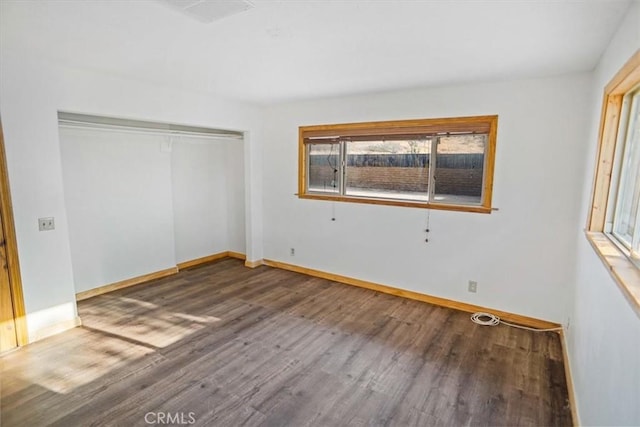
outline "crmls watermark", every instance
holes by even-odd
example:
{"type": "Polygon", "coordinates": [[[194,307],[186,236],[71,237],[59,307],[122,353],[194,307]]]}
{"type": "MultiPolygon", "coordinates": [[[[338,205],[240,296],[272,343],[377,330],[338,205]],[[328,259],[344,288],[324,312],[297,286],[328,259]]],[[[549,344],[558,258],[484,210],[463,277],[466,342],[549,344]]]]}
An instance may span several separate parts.
{"type": "Polygon", "coordinates": [[[163,424],[172,425],[190,425],[196,423],[195,413],[191,412],[186,413],[184,412],[177,412],[173,413],[169,412],[147,412],[144,417],[145,424],[158,425],[165,425],[163,424]]]}

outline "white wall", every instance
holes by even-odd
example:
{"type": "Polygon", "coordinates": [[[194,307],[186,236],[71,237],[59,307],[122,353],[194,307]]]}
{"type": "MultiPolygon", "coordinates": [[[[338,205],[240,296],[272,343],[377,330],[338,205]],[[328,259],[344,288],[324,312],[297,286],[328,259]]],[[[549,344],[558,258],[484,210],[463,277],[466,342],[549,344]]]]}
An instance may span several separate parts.
{"type": "Polygon", "coordinates": [[[265,258],[281,261],[432,295],[558,322],[565,322],[573,274],[575,235],[573,231],[578,220],[583,163],[581,153],[586,133],[589,74],[545,79],[416,90],[286,104],[268,109],[264,155],[264,206],[265,258]],[[301,200],[293,195],[297,190],[297,130],[300,125],[400,119],[481,115],[498,113],[499,117],[493,205],[500,210],[489,215],[446,211],[431,211],[429,243],[424,242],[427,211],[422,209],[343,203],[335,203],[336,221],[331,222],[332,202],[301,200]],[[467,293],[468,280],[478,280],[478,294],[467,293]],[[296,247],[295,257],[288,254],[290,247],[296,247]]]}
{"type": "Polygon", "coordinates": [[[245,241],[239,241],[239,236],[244,236],[244,181],[241,168],[236,167],[243,162],[242,142],[231,140],[210,140],[182,137],[173,142],[172,157],[172,184],[176,258],[177,263],[191,260],[229,250],[244,253],[245,241]]]}
{"type": "Polygon", "coordinates": [[[171,181],[171,153],[161,151],[161,137],[129,133],[60,128],[60,136],[63,179],[73,271],[76,293],[97,287],[175,266],[171,181]]]}
{"type": "MultiPolygon", "coordinates": [[[[74,281],[72,272],[67,215],[64,202],[62,172],[57,119],[57,111],[63,111],[245,131],[245,162],[253,164],[255,168],[245,167],[247,215],[259,216],[262,203],[260,169],[261,109],[243,104],[192,92],[177,90],[90,71],[64,68],[29,57],[25,52],[4,48],[0,54],[0,111],[4,133],[15,219],[29,333],[32,338],[37,330],[73,319],[76,315],[74,281]],[[38,232],[37,217],[52,216],[56,218],[56,231],[38,232]]],[[[250,260],[262,258],[262,241],[261,218],[246,217],[247,255],[250,260]]],[[[3,21],[11,16],[2,16],[3,21]]]]}
{"type": "Polygon", "coordinates": [[[595,72],[591,89],[589,135],[583,145],[587,167],[584,175],[580,218],[575,228],[577,247],[576,278],[571,325],[567,334],[568,348],[580,420],[583,425],[640,425],[640,316],[633,310],[587,241],[583,232],[587,217],[592,186],[603,90],[607,83],[640,46],[640,2],[636,1],[628,12],[626,19],[604,54],[595,72]]]}
{"type": "MultiPolygon", "coordinates": [[[[244,149],[243,144],[239,141],[233,141],[226,144],[226,161],[225,165],[226,169],[227,184],[226,189],[228,241],[227,249],[239,253],[246,253],[246,244],[245,221],[246,214],[245,205],[245,166],[244,149]]],[[[262,253],[262,243],[260,240],[260,253],[262,253]]],[[[262,213],[260,209],[260,218],[262,217],[262,213]]]]}

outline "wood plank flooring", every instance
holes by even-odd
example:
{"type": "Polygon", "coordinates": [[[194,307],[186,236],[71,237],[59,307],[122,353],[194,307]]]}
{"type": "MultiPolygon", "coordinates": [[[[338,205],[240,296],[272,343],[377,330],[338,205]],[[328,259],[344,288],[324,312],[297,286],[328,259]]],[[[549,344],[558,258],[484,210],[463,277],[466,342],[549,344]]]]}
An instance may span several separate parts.
{"type": "Polygon", "coordinates": [[[558,334],[529,332],[504,326],[484,327],[470,323],[469,314],[268,267],[246,269],[240,260],[226,259],[167,278],[89,299],[78,303],[83,326],[1,356],[0,426],[168,425],[237,426],[353,426],[572,425],[558,334]]]}

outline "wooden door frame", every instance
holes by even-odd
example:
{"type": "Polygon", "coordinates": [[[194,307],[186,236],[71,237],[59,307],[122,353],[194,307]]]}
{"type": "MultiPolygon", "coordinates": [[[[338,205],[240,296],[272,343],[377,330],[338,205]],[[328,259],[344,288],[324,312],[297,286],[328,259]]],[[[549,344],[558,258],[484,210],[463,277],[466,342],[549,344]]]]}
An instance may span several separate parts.
{"type": "Polygon", "coordinates": [[[16,336],[18,346],[23,346],[28,344],[28,334],[26,318],[26,312],[24,302],[16,236],[10,190],[3,134],[1,120],[0,122],[0,211],[5,240],[6,254],[11,296],[14,314],[16,336]]]}

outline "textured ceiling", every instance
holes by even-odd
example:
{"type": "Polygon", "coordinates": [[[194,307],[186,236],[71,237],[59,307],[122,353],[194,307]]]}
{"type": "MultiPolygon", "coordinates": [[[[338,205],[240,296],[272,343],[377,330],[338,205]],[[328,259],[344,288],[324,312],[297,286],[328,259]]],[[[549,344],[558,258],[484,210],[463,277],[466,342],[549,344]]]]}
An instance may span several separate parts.
{"type": "Polygon", "coordinates": [[[263,104],[292,100],[427,86],[546,76],[592,70],[629,7],[629,0],[537,0],[395,1],[292,1],[254,0],[255,8],[209,23],[199,22],[159,1],[149,0],[36,1],[2,0],[0,4],[0,52],[10,50],[23,55],[32,55],[69,66],[90,69],[185,89],[208,92],[236,99],[263,104]]]}

